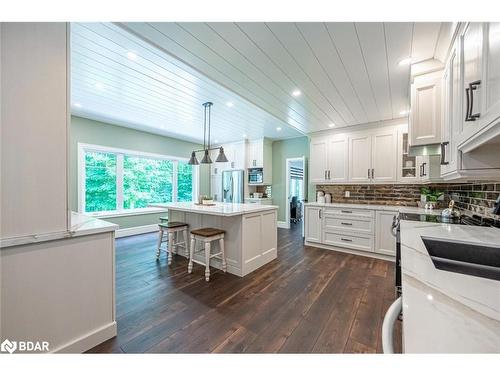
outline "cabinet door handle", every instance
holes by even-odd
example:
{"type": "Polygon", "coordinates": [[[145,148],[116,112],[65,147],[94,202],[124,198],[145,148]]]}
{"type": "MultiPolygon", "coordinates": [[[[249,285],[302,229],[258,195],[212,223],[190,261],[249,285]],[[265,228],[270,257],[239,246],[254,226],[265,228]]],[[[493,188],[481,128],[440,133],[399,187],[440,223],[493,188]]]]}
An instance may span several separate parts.
{"type": "Polygon", "coordinates": [[[427,163],[423,163],[422,166],[422,176],[426,176],[428,174],[425,172],[425,168],[427,164],[427,163]]]}
{"type": "Polygon", "coordinates": [[[466,88],[467,110],[465,121],[474,121],[480,117],[480,113],[472,114],[473,107],[474,101],[474,92],[478,87],[481,83],[481,80],[479,80],[469,83],[469,88],[466,88]]]}
{"type": "Polygon", "coordinates": [[[330,180],[331,179],[330,174],[330,170],[328,170],[328,179],[330,180]]]}
{"type": "Polygon", "coordinates": [[[343,225],[350,226],[354,225],[352,223],[342,222],[341,223],[343,225]]]}
{"type": "Polygon", "coordinates": [[[352,211],[342,210],[341,209],[341,213],[352,213],[352,211]]]}
{"type": "Polygon", "coordinates": [[[444,142],[442,143],[441,144],[441,165],[448,165],[449,163],[450,162],[446,161],[446,146],[450,145],[449,144],[449,142],[444,142]]]}
{"type": "Polygon", "coordinates": [[[352,240],[351,239],[341,238],[342,241],[348,242],[352,242],[352,240]]]}
{"type": "Polygon", "coordinates": [[[368,177],[368,179],[371,179],[370,174],[370,168],[369,167],[367,171],[368,177]]]}
{"type": "Polygon", "coordinates": [[[374,170],[372,167],[371,174],[371,178],[374,179],[374,170]]]}
{"type": "Polygon", "coordinates": [[[325,169],[324,174],[324,178],[326,181],[327,177],[327,172],[325,169]]]}
{"type": "Polygon", "coordinates": [[[322,210],[321,209],[317,212],[319,212],[319,217],[321,220],[322,216],[322,213],[321,215],[322,210]]]}

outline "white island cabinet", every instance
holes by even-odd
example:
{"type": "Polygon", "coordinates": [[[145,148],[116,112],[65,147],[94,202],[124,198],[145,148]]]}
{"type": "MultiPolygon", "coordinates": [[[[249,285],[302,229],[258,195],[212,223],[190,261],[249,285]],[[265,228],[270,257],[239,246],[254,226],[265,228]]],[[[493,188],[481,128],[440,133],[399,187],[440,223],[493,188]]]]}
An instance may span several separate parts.
{"type": "MultiPolygon", "coordinates": [[[[278,206],[268,205],[246,204],[218,203],[214,206],[203,206],[188,202],[178,202],[176,203],[154,204],[150,206],[167,208],[169,221],[179,221],[189,224],[189,230],[205,227],[213,227],[225,230],[225,247],[227,267],[227,272],[243,277],[264,265],[277,258],[277,212],[278,206]]],[[[211,259],[211,266],[222,270],[221,262],[217,259],[211,259]]],[[[212,246],[212,252],[218,252],[218,243],[214,242],[212,246]]],[[[196,254],[195,259],[203,260],[203,254],[196,254]]],[[[184,255],[181,250],[178,255],[184,255]]]]}

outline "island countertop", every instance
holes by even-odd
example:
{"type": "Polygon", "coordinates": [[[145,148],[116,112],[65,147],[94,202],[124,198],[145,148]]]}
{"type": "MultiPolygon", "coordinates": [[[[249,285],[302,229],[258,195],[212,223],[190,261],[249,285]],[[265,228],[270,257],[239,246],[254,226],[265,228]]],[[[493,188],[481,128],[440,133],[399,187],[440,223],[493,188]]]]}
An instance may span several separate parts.
{"type": "Polygon", "coordinates": [[[234,216],[243,215],[248,213],[252,213],[278,209],[278,206],[272,205],[268,205],[237,203],[231,203],[215,202],[215,206],[209,206],[199,205],[193,202],[174,202],[170,203],[158,203],[150,204],[151,207],[158,207],[178,211],[220,216],[234,216]]]}
{"type": "Polygon", "coordinates": [[[500,281],[436,269],[422,241],[422,236],[444,240],[460,241],[482,245],[497,245],[500,234],[500,229],[464,225],[406,221],[401,220],[401,259],[403,283],[403,324],[405,352],[413,353],[429,352],[450,353],[473,353],[500,352],[500,281]]]}

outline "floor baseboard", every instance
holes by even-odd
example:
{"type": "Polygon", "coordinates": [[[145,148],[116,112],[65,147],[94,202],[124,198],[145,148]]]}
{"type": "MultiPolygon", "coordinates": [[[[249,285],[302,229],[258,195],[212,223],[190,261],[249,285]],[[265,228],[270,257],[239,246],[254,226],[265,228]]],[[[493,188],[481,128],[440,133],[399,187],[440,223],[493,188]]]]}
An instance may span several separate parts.
{"type": "Polygon", "coordinates": [[[131,228],[117,229],[115,237],[117,238],[146,233],[154,232],[158,230],[158,224],[149,224],[151,225],[147,225],[132,227],[131,228]]]}
{"type": "Polygon", "coordinates": [[[288,224],[284,221],[278,221],[277,223],[277,227],[279,228],[290,229],[290,225],[288,224]]]}
{"type": "Polygon", "coordinates": [[[53,353],[82,353],[117,335],[117,324],[115,320],[109,324],[85,335],[75,340],[57,348],[50,351],[53,353]]]}

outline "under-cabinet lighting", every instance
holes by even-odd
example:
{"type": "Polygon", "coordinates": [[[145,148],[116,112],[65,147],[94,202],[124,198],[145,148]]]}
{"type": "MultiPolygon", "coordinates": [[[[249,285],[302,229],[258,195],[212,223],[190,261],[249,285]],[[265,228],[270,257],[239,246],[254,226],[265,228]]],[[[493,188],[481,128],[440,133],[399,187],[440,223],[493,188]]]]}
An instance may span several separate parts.
{"type": "Polygon", "coordinates": [[[137,58],[137,54],[131,51],[127,52],[127,58],[131,60],[136,60],[137,58]]]}
{"type": "Polygon", "coordinates": [[[294,90],[292,93],[293,96],[296,97],[297,97],[301,95],[301,91],[299,90],[294,90]]]}

